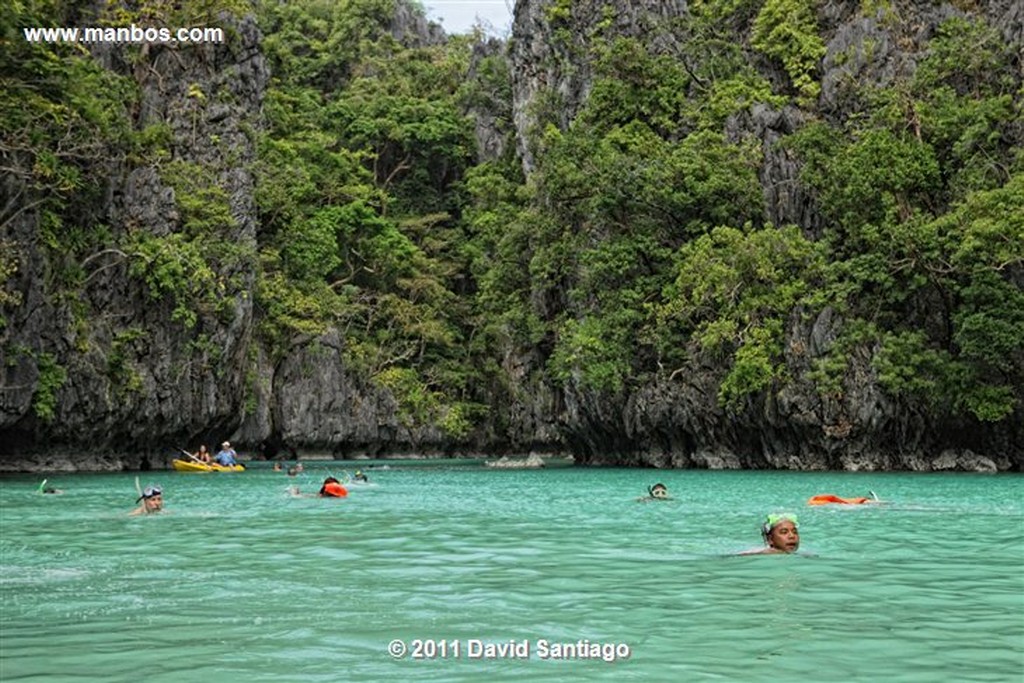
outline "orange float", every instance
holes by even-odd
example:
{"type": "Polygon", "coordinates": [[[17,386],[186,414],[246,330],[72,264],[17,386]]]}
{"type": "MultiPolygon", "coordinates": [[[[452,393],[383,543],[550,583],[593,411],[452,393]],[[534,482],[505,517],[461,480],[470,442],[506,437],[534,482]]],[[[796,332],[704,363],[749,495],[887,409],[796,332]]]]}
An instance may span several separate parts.
{"type": "Polygon", "coordinates": [[[324,484],[320,492],[320,496],[333,497],[347,497],[347,489],[339,483],[335,481],[324,484]]]}
{"type": "Polygon", "coordinates": [[[832,504],[856,505],[868,503],[877,502],[875,498],[861,497],[846,498],[831,494],[820,494],[811,497],[808,501],[808,505],[814,506],[832,504]]]}

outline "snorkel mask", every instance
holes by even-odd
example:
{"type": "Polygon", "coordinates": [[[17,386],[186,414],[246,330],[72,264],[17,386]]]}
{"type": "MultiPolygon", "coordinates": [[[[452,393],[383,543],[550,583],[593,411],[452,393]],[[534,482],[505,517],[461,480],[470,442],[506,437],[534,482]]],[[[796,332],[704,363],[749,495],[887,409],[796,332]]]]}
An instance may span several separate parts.
{"type": "Polygon", "coordinates": [[[762,537],[767,545],[772,530],[776,525],[784,521],[789,521],[793,523],[795,528],[799,529],[799,523],[796,515],[791,513],[780,513],[776,514],[771,514],[767,515],[761,529],[762,537]]]}
{"type": "Polygon", "coordinates": [[[668,496],[667,488],[661,484],[656,484],[648,488],[649,495],[653,498],[667,498],[668,496]]]}
{"type": "Polygon", "coordinates": [[[142,495],[138,498],[136,502],[152,498],[159,496],[162,496],[162,489],[158,486],[148,486],[142,491],[142,495]]]}

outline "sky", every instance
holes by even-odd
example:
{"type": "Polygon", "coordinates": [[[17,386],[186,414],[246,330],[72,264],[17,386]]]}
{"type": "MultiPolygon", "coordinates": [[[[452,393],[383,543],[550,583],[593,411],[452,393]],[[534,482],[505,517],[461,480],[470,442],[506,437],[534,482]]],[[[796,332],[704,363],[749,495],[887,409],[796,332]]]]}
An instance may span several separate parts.
{"type": "Polygon", "coordinates": [[[469,32],[479,17],[485,27],[489,23],[494,29],[488,32],[501,38],[511,31],[513,0],[421,0],[428,18],[440,22],[448,35],[469,32]]]}

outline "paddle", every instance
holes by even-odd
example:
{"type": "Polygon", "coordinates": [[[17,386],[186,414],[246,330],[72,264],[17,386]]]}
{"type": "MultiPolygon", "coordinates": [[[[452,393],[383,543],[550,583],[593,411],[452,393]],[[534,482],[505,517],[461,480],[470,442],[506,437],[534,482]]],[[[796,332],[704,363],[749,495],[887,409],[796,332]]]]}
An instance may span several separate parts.
{"type": "Polygon", "coordinates": [[[189,457],[192,460],[200,464],[209,465],[187,451],[179,447],[177,449],[182,453],[189,457]]]}

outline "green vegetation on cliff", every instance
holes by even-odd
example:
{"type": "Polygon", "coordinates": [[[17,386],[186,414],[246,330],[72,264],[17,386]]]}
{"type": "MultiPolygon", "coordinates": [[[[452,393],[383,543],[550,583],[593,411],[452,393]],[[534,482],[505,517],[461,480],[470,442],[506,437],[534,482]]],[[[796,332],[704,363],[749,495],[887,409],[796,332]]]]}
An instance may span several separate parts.
{"type": "MultiPolygon", "coordinates": [[[[346,372],[395,396],[405,425],[435,425],[457,440],[484,426],[500,433],[505,398],[525,390],[519,381],[616,398],[699,365],[715,375],[718,405],[733,413],[802,379],[824,398],[843,395],[857,354],[866,354],[878,384],[892,399],[916,406],[934,421],[1019,421],[1024,380],[1024,166],[1019,48],[979,16],[954,12],[916,50],[915,68],[887,79],[839,82],[842,110],[820,110],[826,38],[817,2],[809,0],[727,0],[692,2],[686,17],[665,25],[675,39],[616,36],[606,15],[588,41],[573,40],[573,58],[588,61],[588,93],[569,125],[557,125],[561,94],[541,91],[532,104],[537,125],[521,144],[533,157],[527,178],[509,140],[501,159],[480,160],[472,115],[487,106],[506,132],[512,110],[509,66],[502,57],[474,55],[474,37],[452,37],[441,43],[393,30],[398,0],[303,0],[254,4],[271,77],[257,127],[247,130],[256,158],[240,169],[230,145],[195,124],[217,104],[230,106],[233,93],[180,83],[193,122],[187,132],[137,112],[149,57],[138,47],[100,58],[79,46],[28,43],[19,36],[22,26],[73,25],[85,16],[55,1],[7,3],[0,11],[0,157],[5,174],[0,220],[0,338],[9,364],[22,357],[36,363],[35,415],[51,421],[60,387],[86,361],[108,375],[115,396],[144,390],[131,350],[143,335],[93,315],[82,293],[108,271],[120,272],[160,313],[185,329],[187,348],[212,363],[211,330],[232,324],[240,300],[253,299],[257,333],[251,341],[277,362],[336,329],[346,372]],[[10,236],[7,226],[34,215],[35,239],[45,253],[45,296],[70,314],[64,323],[77,344],[24,349],[13,341],[9,322],[25,301],[14,284],[29,266],[29,243],[10,236]],[[152,169],[160,185],[173,191],[173,213],[160,228],[112,218],[107,194],[139,169],[152,169]],[[780,158],[799,169],[782,192],[807,198],[806,225],[774,225],[767,209],[767,160],[780,158]],[[791,363],[795,330],[827,312],[841,322],[808,371],[791,363]],[[238,169],[255,176],[254,203],[230,195],[227,178],[238,169]],[[511,374],[505,359],[531,354],[539,360],[528,379],[511,374]],[[771,142],[762,135],[764,112],[786,114],[771,142]],[[235,239],[242,218],[255,222],[254,239],[235,239]]],[[[182,21],[244,10],[237,1],[133,4],[130,16],[182,21]]],[[[574,29],[571,5],[551,2],[545,15],[566,44],[574,29]]],[[[898,22],[898,15],[881,11],[879,21],[898,22]]]]}
{"type": "Polygon", "coordinates": [[[257,292],[265,332],[276,354],[288,354],[291,345],[333,327],[344,331],[346,367],[391,391],[409,424],[439,424],[458,437],[467,432],[464,416],[474,411],[470,389],[477,372],[464,358],[470,300],[458,292],[465,268],[461,250],[466,241],[457,219],[466,201],[461,184],[474,152],[471,123],[458,107],[458,96],[468,65],[470,45],[467,40],[417,48],[404,47],[387,31],[394,14],[394,2],[306,2],[283,4],[263,3],[260,12],[273,77],[267,96],[267,133],[261,138],[257,179],[262,267],[257,292]]]}

